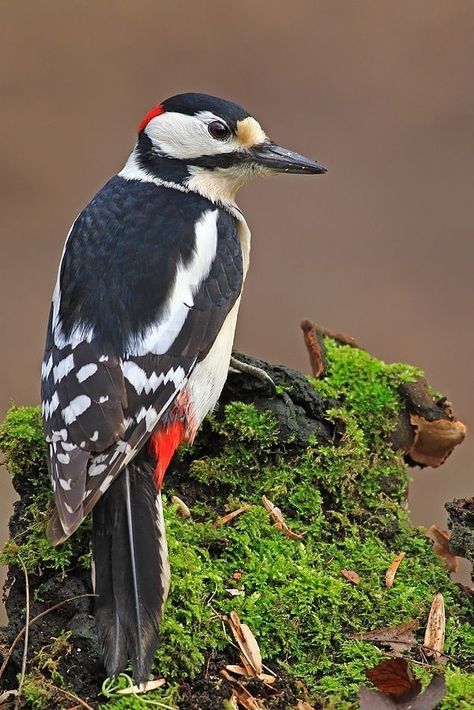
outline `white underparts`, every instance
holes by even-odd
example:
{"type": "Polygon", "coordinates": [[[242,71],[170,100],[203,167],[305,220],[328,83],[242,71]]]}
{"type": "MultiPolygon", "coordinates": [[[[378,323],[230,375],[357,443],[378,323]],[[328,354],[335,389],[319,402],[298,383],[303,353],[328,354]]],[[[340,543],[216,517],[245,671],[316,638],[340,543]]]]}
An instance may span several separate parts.
{"type": "Polygon", "coordinates": [[[215,408],[227,377],[234,338],[237,318],[240,301],[239,297],[226,319],[215,341],[208,354],[194,369],[189,378],[186,389],[191,407],[196,428],[200,425],[207,414],[215,408]]]}

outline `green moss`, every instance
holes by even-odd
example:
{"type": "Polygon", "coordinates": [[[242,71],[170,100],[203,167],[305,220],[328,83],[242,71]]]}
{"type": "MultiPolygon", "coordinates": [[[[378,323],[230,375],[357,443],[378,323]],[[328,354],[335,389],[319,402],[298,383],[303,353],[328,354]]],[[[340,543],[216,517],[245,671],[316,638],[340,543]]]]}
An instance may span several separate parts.
{"type": "Polygon", "coordinates": [[[441,710],[471,710],[474,706],[474,674],[467,674],[455,668],[447,670],[446,675],[447,693],[440,706],[441,710]]]}
{"type": "MultiPolygon", "coordinates": [[[[162,640],[156,656],[156,672],[173,684],[194,677],[203,670],[210,651],[222,651],[238,663],[238,657],[222,628],[221,617],[235,608],[257,637],[264,659],[277,663],[306,685],[314,703],[320,702],[329,708],[355,708],[357,689],[366,682],[365,669],[379,663],[382,654],[372,645],[351,638],[357,632],[418,619],[423,629],[435,592],[443,592],[447,611],[446,650],[450,657],[446,673],[448,690],[442,709],[469,707],[473,693],[474,633],[466,598],[450,580],[422,530],[411,527],[404,506],[408,480],[402,456],[392,450],[388,441],[394,415],[400,407],[398,386],[421,375],[417,369],[403,365],[387,365],[359,350],[327,340],[328,368],[327,378],[311,383],[321,395],[337,403],[328,415],[344,431],[339,441],[323,445],[312,439],[303,447],[281,439],[278,423],[272,414],[240,402],[232,402],[210,419],[195,448],[180,455],[180,490],[199,491],[197,501],[191,501],[192,519],[182,519],[174,505],[165,500],[172,579],[171,593],[162,625],[162,640]],[[306,534],[301,541],[290,539],[277,529],[260,501],[263,493],[280,507],[291,530],[306,534]],[[211,526],[216,517],[246,502],[252,506],[232,522],[216,529],[211,526]],[[403,550],[406,554],[390,591],[385,588],[384,573],[395,555],[403,550]],[[360,576],[359,586],[350,585],[341,575],[341,569],[354,569],[360,576]],[[227,590],[234,587],[244,594],[231,597],[227,590]],[[213,440],[213,449],[205,445],[205,438],[213,440]]],[[[47,550],[43,531],[46,517],[44,501],[50,498],[43,458],[44,450],[36,410],[12,409],[0,432],[0,440],[13,476],[43,476],[28,512],[24,537],[7,544],[2,560],[14,561],[19,548],[30,570],[46,565],[65,573],[72,560],[87,555],[87,530],[56,551],[47,550]]],[[[113,698],[103,708],[145,707],[143,699],[113,698]]],[[[167,691],[156,698],[177,700],[167,691]]]]}
{"type": "Polygon", "coordinates": [[[64,697],[57,693],[57,692],[48,680],[39,671],[35,670],[26,675],[24,681],[22,689],[22,697],[26,702],[26,707],[36,710],[46,710],[53,707],[61,707],[60,702],[64,701],[64,697]]]}
{"type": "Polygon", "coordinates": [[[315,389],[323,395],[336,399],[341,402],[345,411],[356,416],[361,429],[369,440],[377,442],[390,428],[390,416],[398,410],[400,402],[397,390],[400,384],[414,381],[422,375],[421,371],[413,366],[402,364],[387,364],[361,349],[339,345],[333,339],[325,338],[328,366],[325,379],[312,380],[315,389]]]}
{"type": "Polygon", "coordinates": [[[44,486],[44,476],[46,472],[46,444],[42,430],[41,415],[41,407],[21,407],[13,406],[7,413],[5,418],[0,427],[0,449],[3,454],[3,461],[12,475],[28,482],[28,484],[41,491],[44,486]]]}
{"type": "Polygon", "coordinates": [[[200,671],[204,663],[206,651],[225,646],[221,626],[211,606],[206,603],[213,591],[218,589],[222,596],[223,582],[218,569],[213,564],[211,556],[207,548],[222,536],[207,523],[185,521],[177,515],[175,508],[167,507],[166,515],[170,560],[173,568],[173,579],[167,609],[172,609],[172,613],[164,615],[161,628],[161,642],[157,654],[157,665],[162,675],[171,681],[184,677],[192,677],[200,671]]]}

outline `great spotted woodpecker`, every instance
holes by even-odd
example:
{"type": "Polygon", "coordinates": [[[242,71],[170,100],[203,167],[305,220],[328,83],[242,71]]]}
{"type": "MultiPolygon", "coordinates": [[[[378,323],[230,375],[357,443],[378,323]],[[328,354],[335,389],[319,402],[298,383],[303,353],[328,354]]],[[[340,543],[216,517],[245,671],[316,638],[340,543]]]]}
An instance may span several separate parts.
{"type": "Polygon", "coordinates": [[[317,174],[326,172],[320,164],[272,143],[254,118],[239,105],[211,96],[192,93],[174,96],[153,108],[139,124],[137,143],[123,169],[102,188],[76,219],[67,238],[52,300],[42,372],[43,419],[48,448],[48,462],[57,510],[47,529],[52,545],[68,539],[89,512],[93,512],[92,552],[96,599],[95,616],[107,674],[116,675],[130,662],[137,682],[147,679],[157,645],[159,624],[168,592],[170,578],[161,497],[162,478],[179,443],[192,441],[205,415],[215,407],[227,376],[242,287],[249,263],[250,231],[234,199],[238,189],[255,176],[279,173],[317,174]]]}

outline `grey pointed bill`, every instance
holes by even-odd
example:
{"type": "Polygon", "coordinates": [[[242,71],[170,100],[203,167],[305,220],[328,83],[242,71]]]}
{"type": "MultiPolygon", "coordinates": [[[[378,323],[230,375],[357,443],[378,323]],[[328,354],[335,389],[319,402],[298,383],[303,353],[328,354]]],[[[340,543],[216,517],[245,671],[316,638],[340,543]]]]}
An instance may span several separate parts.
{"type": "Polygon", "coordinates": [[[327,172],[326,168],[318,162],[285,148],[271,142],[266,142],[257,146],[252,149],[252,157],[258,165],[276,172],[299,174],[323,174],[327,172]]]}

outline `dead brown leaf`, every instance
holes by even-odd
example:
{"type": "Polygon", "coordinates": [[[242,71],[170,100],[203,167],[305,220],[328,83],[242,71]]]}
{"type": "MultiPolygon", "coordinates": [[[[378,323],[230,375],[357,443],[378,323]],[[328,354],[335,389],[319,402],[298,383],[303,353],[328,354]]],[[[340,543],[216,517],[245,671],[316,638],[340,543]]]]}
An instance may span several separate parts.
{"type": "Polygon", "coordinates": [[[451,573],[458,571],[458,559],[450,550],[449,545],[450,533],[434,524],[427,529],[426,535],[434,542],[434,551],[437,556],[444,558],[447,571],[451,573]]]}
{"type": "Polygon", "coordinates": [[[389,566],[386,572],[385,576],[385,580],[386,588],[389,589],[393,586],[394,579],[400,564],[406,555],[406,552],[400,552],[394,559],[389,566]]]}
{"type": "Polygon", "coordinates": [[[295,540],[302,540],[306,534],[306,532],[300,533],[296,533],[289,528],[285,521],[281,510],[272,503],[267,497],[263,495],[262,500],[264,506],[274,521],[276,527],[282,531],[288,538],[295,540]]]}
{"type": "Polygon", "coordinates": [[[434,598],[431,606],[424,637],[424,652],[429,658],[440,659],[443,650],[445,637],[445,613],[444,600],[441,593],[437,593],[434,598]]]}
{"type": "Polygon", "coordinates": [[[217,528],[233,520],[234,518],[250,509],[250,504],[244,504],[244,505],[233,511],[219,518],[213,523],[212,527],[217,528]]]}
{"type": "Polygon", "coordinates": [[[308,702],[299,699],[296,706],[294,706],[293,710],[315,710],[315,708],[307,703],[308,702]]]}
{"type": "Polygon", "coordinates": [[[421,686],[420,681],[414,678],[407,661],[403,658],[394,658],[382,662],[375,667],[366,671],[367,676],[377,688],[385,694],[391,696],[396,699],[408,699],[419,693],[421,686]]]}
{"type": "Polygon", "coordinates": [[[351,638],[372,642],[379,643],[387,646],[395,652],[399,652],[407,650],[416,644],[416,640],[413,633],[419,626],[419,622],[415,619],[392,627],[381,627],[371,631],[354,634],[351,638]]]}
{"type": "Polygon", "coordinates": [[[357,572],[350,570],[342,569],[341,571],[341,575],[350,582],[354,585],[358,585],[360,582],[360,578],[357,572]]]}
{"type": "Polygon", "coordinates": [[[231,630],[238,645],[241,651],[243,664],[246,669],[248,667],[250,671],[249,675],[259,676],[262,672],[262,660],[259,647],[254,635],[246,624],[242,624],[236,611],[234,610],[229,614],[228,620],[231,630]]]}
{"type": "Polygon", "coordinates": [[[171,502],[177,505],[179,514],[184,518],[190,518],[191,516],[191,512],[187,505],[184,502],[184,501],[177,496],[173,495],[171,499],[171,502]]]}

